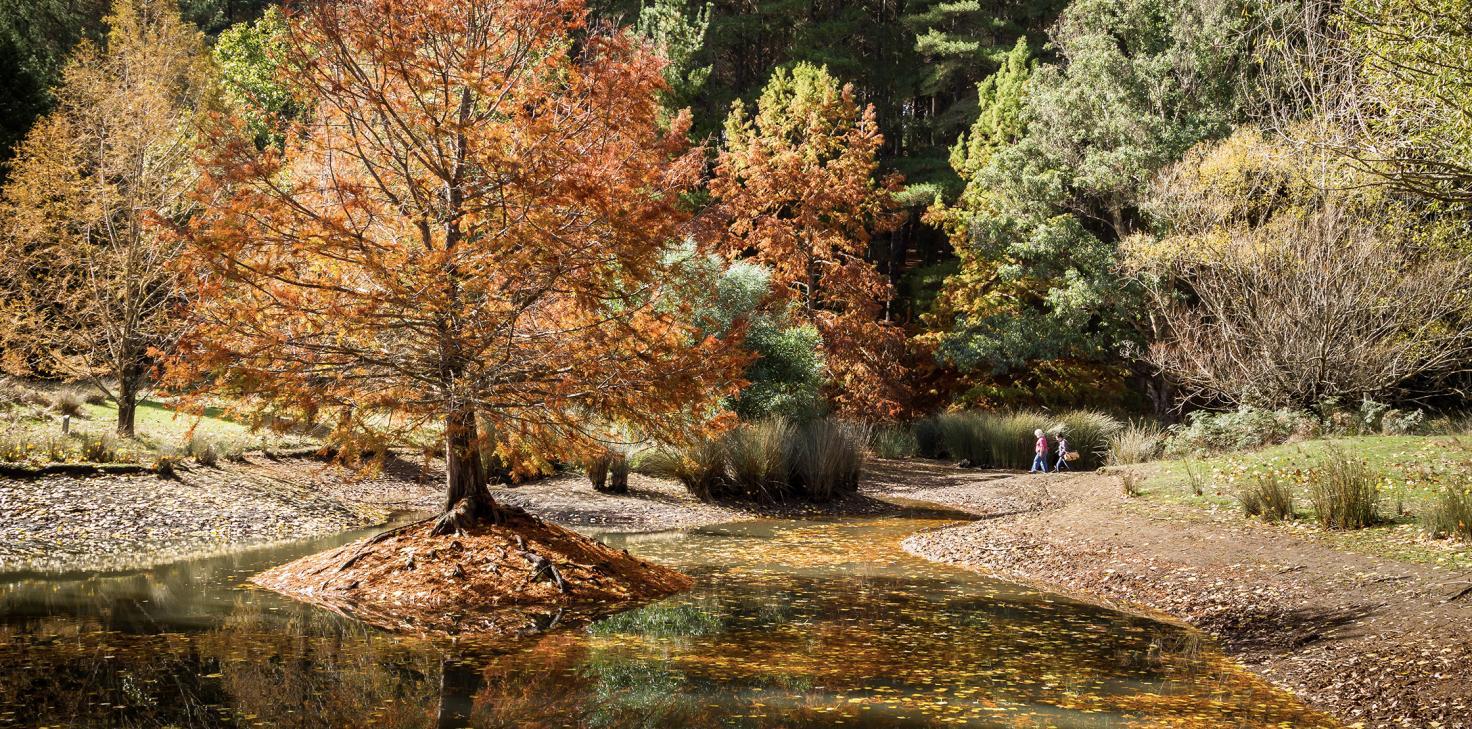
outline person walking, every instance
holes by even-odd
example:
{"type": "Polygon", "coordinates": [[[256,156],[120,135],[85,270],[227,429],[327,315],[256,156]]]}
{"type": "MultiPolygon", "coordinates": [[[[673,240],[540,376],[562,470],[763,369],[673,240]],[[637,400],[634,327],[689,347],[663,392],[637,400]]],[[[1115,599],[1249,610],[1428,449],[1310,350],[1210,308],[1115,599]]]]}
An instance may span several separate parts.
{"type": "Polygon", "coordinates": [[[1054,468],[1055,473],[1060,472],[1065,469],[1072,471],[1068,461],[1069,446],[1065,435],[1060,432],[1057,438],[1057,459],[1054,468]]]}
{"type": "Polygon", "coordinates": [[[1035,429],[1035,435],[1037,439],[1035,445],[1035,457],[1029,473],[1039,472],[1046,473],[1048,472],[1047,458],[1050,451],[1047,438],[1043,430],[1035,429]]]}

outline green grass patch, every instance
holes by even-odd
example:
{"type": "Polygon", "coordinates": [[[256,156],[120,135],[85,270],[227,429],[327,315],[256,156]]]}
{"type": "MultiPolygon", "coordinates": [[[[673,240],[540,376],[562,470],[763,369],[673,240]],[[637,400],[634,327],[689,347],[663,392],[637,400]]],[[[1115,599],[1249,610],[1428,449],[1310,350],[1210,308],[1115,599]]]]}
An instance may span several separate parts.
{"type": "Polygon", "coordinates": [[[131,440],[116,438],[117,407],[113,402],[81,402],[69,422],[69,433],[62,433],[62,415],[52,409],[30,408],[11,408],[0,414],[0,462],[40,464],[48,463],[141,462],[151,463],[161,458],[211,451],[220,456],[251,450],[300,448],[315,445],[318,441],[307,436],[278,434],[263,430],[252,432],[248,424],[231,419],[221,407],[210,407],[200,415],[178,412],[157,401],[149,400],[139,404],[135,413],[136,438],[131,440]]]}
{"type": "Polygon", "coordinates": [[[1188,505],[1204,509],[1242,513],[1241,495],[1268,481],[1281,484],[1296,495],[1291,512],[1274,515],[1294,521],[1281,527],[1306,534],[1344,549],[1413,562],[1439,564],[1462,568],[1472,567],[1472,547],[1465,542],[1433,538],[1428,521],[1446,525],[1448,519],[1428,516],[1440,509],[1443,514],[1457,506],[1448,502],[1447,489],[1466,483],[1464,474],[1472,467],[1472,435],[1383,435],[1328,438],[1206,457],[1160,461],[1150,464],[1140,490],[1146,500],[1188,505]],[[1333,475],[1335,465],[1347,457],[1362,465],[1377,494],[1376,523],[1360,530],[1327,529],[1315,522],[1314,495],[1325,477],[1333,475]]]}

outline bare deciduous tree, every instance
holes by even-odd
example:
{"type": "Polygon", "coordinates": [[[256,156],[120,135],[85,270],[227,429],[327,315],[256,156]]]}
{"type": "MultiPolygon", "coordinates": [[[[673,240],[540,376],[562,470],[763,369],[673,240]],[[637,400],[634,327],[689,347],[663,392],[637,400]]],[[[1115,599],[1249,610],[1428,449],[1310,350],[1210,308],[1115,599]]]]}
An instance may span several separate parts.
{"type": "Polygon", "coordinates": [[[1371,180],[1426,199],[1462,204],[1472,202],[1472,83],[1472,6],[1461,0],[1304,0],[1290,4],[1265,0],[1256,3],[1258,64],[1255,68],[1259,120],[1303,145],[1329,151],[1371,176],[1371,180]]]}
{"type": "Polygon", "coordinates": [[[1191,246],[1142,277],[1165,335],[1149,349],[1147,359],[1196,396],[1242,405],[1314,407],[1329,398],[1402,396],[1410,382],[1441,383],[1472,365],[1472,313],[1467,282],[1472,271],[1464,257],[1440,255],[1403,239],[1390,238],[1361,211],[1332,202],[1315,211],[1285,215],[1262,226],[1222,229],[1194,238],[1191,246]]]}

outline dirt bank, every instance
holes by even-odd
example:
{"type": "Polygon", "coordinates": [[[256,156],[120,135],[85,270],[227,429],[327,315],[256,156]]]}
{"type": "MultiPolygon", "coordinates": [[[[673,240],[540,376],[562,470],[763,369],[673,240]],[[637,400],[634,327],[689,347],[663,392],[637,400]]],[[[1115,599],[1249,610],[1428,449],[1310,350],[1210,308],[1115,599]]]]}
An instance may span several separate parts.
{"type": "Polygon", "coordinates": [[[1344,552],[1287,530],[1246,521],[1234,513],[1212,514],[1187,507],[1125,499],[1115,476],[1097,474],[1036,476],[956,471],[925,464],[940,476],[907,491],[910,498],[932,500],[983,515],[983,520],[910,537],[904,547],[917,554],[1127,608],[1142,608],[1184,620],[1215,636],[1243,664],[1348,723],[1374,727],[1472,727],[1472,596],[1461,592],[1472,585],[1472,575],[1344,552]]]}

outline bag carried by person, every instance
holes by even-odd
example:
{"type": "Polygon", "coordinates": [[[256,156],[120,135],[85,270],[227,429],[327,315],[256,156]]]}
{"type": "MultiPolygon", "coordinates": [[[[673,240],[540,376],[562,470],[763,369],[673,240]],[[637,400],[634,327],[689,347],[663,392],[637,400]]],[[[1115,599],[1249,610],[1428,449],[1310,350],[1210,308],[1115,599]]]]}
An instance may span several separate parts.
{"type": "Polygon", "coordinates": [[[1065,460],[1069,462],[1077,461],[1080,457],[1079,452],[1075,451],[1067,451],[1064,456],[1065,460]]]}

